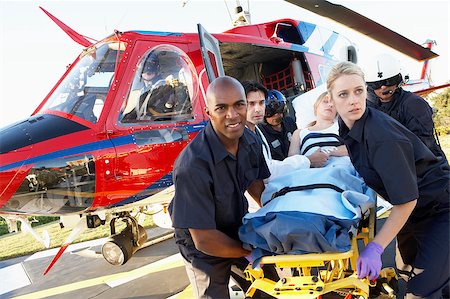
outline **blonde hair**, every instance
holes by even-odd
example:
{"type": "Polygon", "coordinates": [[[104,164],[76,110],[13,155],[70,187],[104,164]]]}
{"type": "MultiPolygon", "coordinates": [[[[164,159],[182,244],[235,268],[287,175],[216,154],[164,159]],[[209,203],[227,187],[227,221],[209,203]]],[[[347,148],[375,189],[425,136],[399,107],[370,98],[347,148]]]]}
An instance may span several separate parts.
{"type": "Polygon", "coordinates": [[[317,114],[317,110],[321,102],[325,99],[328,94],[328,92],[323,92],[323,93],[319,95],[319,96],[314,104],[314,112],[315,116],[317,114]]]}
{"type": "Polygon", "coordinates": [[[334,65],[329,74],[327,80],[327,90],[331,95],[331,90],[335,81],[341,76],[344,75],[355,75],[360,76],[365,82],[364,73],[360,67],[354,63],[345,61],[346,62],[341,62],[335,65],[334,65]]]}
{"type": "MultiPolygon", "coordinates": [[[[328,92],[322,92],[324,93],[320,94],[313,106],[314,111],[314,115],[318,116],[317,115],[317,110],[321,102],[325,99],[328,94],[328,92]]],[[[314,120],[305,127],[309,127],[314,126],[317,122],[318,121],[314,120]]]]}

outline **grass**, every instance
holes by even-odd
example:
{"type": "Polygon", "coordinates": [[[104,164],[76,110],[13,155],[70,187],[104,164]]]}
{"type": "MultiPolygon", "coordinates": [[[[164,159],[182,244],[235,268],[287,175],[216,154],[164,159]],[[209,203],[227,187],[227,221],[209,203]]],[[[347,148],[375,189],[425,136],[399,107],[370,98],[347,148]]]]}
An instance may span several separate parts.
{"type": "MultiPolygon", "coordinates": [[[[0,252],[0,261],[16,257],[32,254],[46,249],[42,243],[38,242],[30,233],[20,232],[2,236],[0,239],[0,248],[3,248],[0,252]]],[[[59,221],[46,224],[35,227],[35,230],[40,237],[46,229],[50,236],[51,243],[50,248],[60,247],[69,235],[72,230],[69,228],[60,228],[59,221]]],[[[78,236],[73,243],[77,243],[106,237],[110,235],[110,227],[108,223],[107,225],[102,225],[94,229],[88,229],[78,236]]],[[[151,216],[146,216],[143,224],[146,228],[154,226],[151,216]]],[[[116,221],[116,232],[120,232],[125,227],[125,223],[121,221],[116,221]]]]}
{"type": "Polygon", "coordinates": [[[442,148],[448,160],[450,159],[450,134],[446,134],[448,135],[443,135],[439,136],[439,140],[442,148]]]}
{"type": "MultiPolygon", "coordinates": [[[[48,223],[56,221],[60,218],[59,217],[49,216],[40,216],[36,217],[28,217],[29,220],[32,227],[34,227],[48,223]]],[[[5,235],[9,233],[7,225],[5,220],[4,219],[0,217],[0,236],[5,235]]],[[[20,231],[21,226],[21,222],[19,221],[18,220],[17,225],[17,226],[20,231]]]]}
{"type": "MultiPolygon", "coordinates": [[[[0,248],[3,248],[0,252],[0,261],[3,260],[31,254],[46,249],[41,243],[37,242],[31,234],[27,233],[15,233],[2,236],[0,238],[0,248]]],[[[47,224],[35,227],[36,232],[41,236],[45,229],[47,230],[50,236],[51,240],[50,248],[60,247],[70,233],[71,229],[65,228],[61,229],[58,222],[53,222],[47,224]]],[[[109,225],[103,225],[94,229],[88,229],[77,238],[73,243],[77,243],[109,236],[110,230],[109,225]]],[[[450,158],[450,135],[446,135],[442,136],[439,136],[440,143],[447,157],[450,158]]],[[[150,216],[145,216],[144,226],[147,227],[153,226],[152,217],[150,216]]],[[[120,221],[116,225],[116,231],[120,232],[126,225],[120,221]]],[[[4,221],[0,220],[0,227],[6,225],[4,221]]]]}

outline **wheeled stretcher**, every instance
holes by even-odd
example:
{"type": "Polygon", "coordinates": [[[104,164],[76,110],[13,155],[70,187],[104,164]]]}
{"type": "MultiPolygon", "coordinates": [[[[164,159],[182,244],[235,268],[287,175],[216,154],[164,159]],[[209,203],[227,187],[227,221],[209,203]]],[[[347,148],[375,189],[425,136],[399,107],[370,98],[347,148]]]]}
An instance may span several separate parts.
{"type": "MultiPolygon", "coordinates": [[[[263,267],[254,268],[250,264],[246,270],[246,278],[252,283],[246,294],[246,298],[252,298],[256,290],[260,290],[276,298],[298,298],[302,299],[317,298],[369,298],[370,290],[375,288],[377,282],[371,282],[367,278],[358,279],[356,271],[356,261],[358,257],[358,239],[366,245],[374,236],[376,216],[375,208],[372,208],[366,226],[361,228],[356,237],[352,238],[351,250],[345,252],[327,253],[291,254],[287,255],[265,256],[260,261],[261,265],[272,265],[277,268],[278,272],[284,274],[277,282],[264,277],[263,267]]],[[[381,285],[384,289],[385,298],[395,298],[395,291],[387,284],[387,280],[398,279],[393,268],[385,268],[380,275],[385,282],[381,285]]]]}
{"type": "Polygon", "coordinates": [[[358,255],[358,242],[367,244],[374,238],[376,215],[376,193],[368,187],[356,171],[348,157],[335,157],[323,168],[300,169],[269,180],[261,197],[262,207],[253,213],[248,213],[243,219],[243,224],[239,230],[239,236],[245,247],[250,250],[253,263],[246,270],[247,279],[253,283],[247,292],[247,297],[252,297],[254,292],[258,289],[277,298],[316,298],[333,292],[348,298],[368,298],[371,282],[366,279],[358,279],[355,272],[358,255]],[[264,269],[261,265],[274,265],[283,274],[279,281],[272,281],[264,276],[264,269]]]}

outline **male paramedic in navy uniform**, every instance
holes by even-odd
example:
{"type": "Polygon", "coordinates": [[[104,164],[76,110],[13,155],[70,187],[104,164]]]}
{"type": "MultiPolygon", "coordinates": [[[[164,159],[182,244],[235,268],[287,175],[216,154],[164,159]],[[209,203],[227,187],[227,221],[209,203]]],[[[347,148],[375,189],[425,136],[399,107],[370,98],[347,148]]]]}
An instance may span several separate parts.
{"type": "Polygon", "coordinates": [[[242,223],[242,217],[248,212],[248,204],[243,192],[247,190],[259,203],[261,194],[264,189],[263,179],[268,178],[270,173],[263,157],[261,145],[254,134],[245,127],[247,107],[246,97],[243,87],[236,79],[226,76],[215,79],[208,87],[206,94],[207,104],[205,109],[210,121],[206,126],[181,153],[175,162],[173,176],[175,187],[175,195],[169,207],[175,233],[176,242],[184,259],[187,273],[196,298],[229,298],[229,285],[230,274],[245,292],[249,284],[243,277],[242,267],[249,263],[244,258],[251,253],[243,248],[238,236],[238,229],[242,223]]]}

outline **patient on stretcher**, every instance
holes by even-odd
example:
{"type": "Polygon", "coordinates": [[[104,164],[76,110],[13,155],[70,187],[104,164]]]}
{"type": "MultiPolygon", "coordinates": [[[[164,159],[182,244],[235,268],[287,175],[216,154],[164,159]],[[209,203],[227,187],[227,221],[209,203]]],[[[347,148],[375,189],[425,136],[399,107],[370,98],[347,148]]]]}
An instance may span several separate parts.
{"type": "Polygon", "coordinates": [[[297,154],[309,156],[315,151],[319,150],[328,154],[329,154],[329,158],[337,157],[348,156],[347,150],[338,135],[338,123],[336,119],[336,111],[327,94],[327,92],[323,92],[318,98],[314,105],[314,113],[317,119],[302,129],[298,129],[293,133],[289,150],[289,156],[297,154]],[[320,141],[316,139],[320,137],[320,141]]]}
{"type": "Polygon", "coordinates": [[[325,167],[319,168],[300,169],[276,178],[267,184],[261,200],[263,207],[254,213],[249,213],[244,217],[242,226],[239,231],[239,235],[245,247],[252,250],[253,265],[257,266],[260,258],[266,255],[335,252],[344,252],[350,250],[351,244],[351,231],[355,232],[359,221],[375,203],[376,195],[374,191],[366,186],[363,180],[356,171],[346,153],[346,149],[337,133],[336,111],[331,103],[327,103],[327,96],[321,96],[316,103],[315,108],[317,121],[309,127],[295,132],[291,144],[290,154],[299,154],[307,155],[317,150],[321,150],[328,153],[330,157],[325,167]]]}

